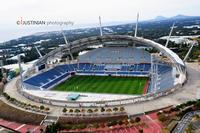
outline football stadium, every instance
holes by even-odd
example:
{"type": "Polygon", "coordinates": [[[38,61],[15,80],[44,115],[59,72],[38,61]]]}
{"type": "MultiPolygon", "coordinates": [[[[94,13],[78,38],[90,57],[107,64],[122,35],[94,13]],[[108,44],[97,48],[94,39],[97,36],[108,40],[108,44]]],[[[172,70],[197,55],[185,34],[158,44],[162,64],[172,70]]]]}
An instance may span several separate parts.
{"type": "MultiPolygon", "coordinates": [[[[189,99],[195,99],[197,85],[199,85],[199,72],[195,70],[197,66],[191,66],[185,62],[194,44],[190,48],[188,52],[183,60],[167,46],[169,41],[167,40],[165,46],[153,40],[137,37],[137,21],[134,36],[129,35],[111,34],[102,35],[101,19],[100,21],[100,35],[87,37],[68,42],[63,32],[61,37],[64,38],[65,44],[59,46],[42,56],[37,46],[34,47],[40,57],[36,60],[32,62],[23,70],[20,56],[18,56],[18,60],[19,76],[11,80],[5,87],[2,100],[1,117],[13,121],[19,122],[8,127],[14,127],[19,124],[18,128],[9,128],[15,131],[28,129],[30,125],[22,124],[19,123],[24,123],[37,124],[32,126],[32,131],[44,129],[49,133],[52,127],[61,125],[60,129],[64,132],[77,132],[81,131],[90,132],[102,131],[109,132],[137,132],[141,129],[148,133],[161,132],[163,126],[160,120],[162,112],[171,112],[165,110],[176,110],[175,105],[180,106],[189,99]],[[23,121],[20,117],[24,117],[23,121]],[[132,128],[129,124],[132,123],[132,128]]],[[[5,126],[10,121],[3,121],[5,126]]],[[[171,33],[173,29],[173,25],[170,32],[171,33]]],[[[174,116],[169,117],[174,118],[174,116]]]]}
{"type": "Polygon", "coordinates": [[[71,0],[51,0],[53,1],[43,0],[21,1],[14,2],[10,0],[2,1],[3,5],[0,9],[2,21],[0,27],[1,31],[0,40],[0,133],[121,133],[200,133],[200,15],[198,14],[200,1],[196,0],[185,2],[180,4],[180,0],[174,0],[172,3],[166,0],[160,1],[154,1],[136,0],[132,1],[100,0],[85,0],[81,1],[71,0]]]}
{"type": "Polygon", "coordinates": [[[39,59],[33,66],[23,73],[21,82],[19,82],[20,93],[26,97],[32,100],[53,105],[75,107],[81,106],[83,107],[121,105],[134,103],[153,99],[170,93],[182,86],[186,79],[186,70],[184,62],[173,52],[166,47],[151,40],[138,37],[134,37],[126,35],[104,35],[100,36],[90,37],[74,41],[62,47],[59,47],[39,59]],[[151,49],[156,49],[157,52],[151,53],[151,49]]]}

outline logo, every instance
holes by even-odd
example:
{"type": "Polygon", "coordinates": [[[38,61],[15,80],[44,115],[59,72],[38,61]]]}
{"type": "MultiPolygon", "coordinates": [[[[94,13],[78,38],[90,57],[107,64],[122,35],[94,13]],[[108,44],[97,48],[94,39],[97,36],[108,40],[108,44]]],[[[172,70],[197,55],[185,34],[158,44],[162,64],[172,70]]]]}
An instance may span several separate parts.
{"type": "Polygon", "coordinates": [[[24,26],[28,26],[32,25],[39,26],[44,25],[49,26],[53,25],[51,26],[56,25],[62,26],[66,25],[64,26],[72,25],[70,26],[74,25],[74,22],[70,21],[51,21],[37,20],[24,20],[23,17],[20,17],[20,20],[16,21],[16,24],[19,25],[24,26]]]}

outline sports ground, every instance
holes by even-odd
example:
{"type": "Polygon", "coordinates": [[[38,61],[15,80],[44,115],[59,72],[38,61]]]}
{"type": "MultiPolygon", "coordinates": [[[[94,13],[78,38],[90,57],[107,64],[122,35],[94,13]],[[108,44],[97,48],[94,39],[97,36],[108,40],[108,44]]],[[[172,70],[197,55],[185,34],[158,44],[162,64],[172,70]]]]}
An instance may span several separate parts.
{"type": "Polygon", "coordinates": [[[73,76],[64,82],[54,87],[54,90],[62,91],[75,92],[81,92],[98,93],[117,94],[135,94],[140,95],[138,94],[143,94],[144,90],[144,87],[148,78],[144,77],[122,77],[104,76],[84,76],[76,75],[74,76],[73,76]]]}

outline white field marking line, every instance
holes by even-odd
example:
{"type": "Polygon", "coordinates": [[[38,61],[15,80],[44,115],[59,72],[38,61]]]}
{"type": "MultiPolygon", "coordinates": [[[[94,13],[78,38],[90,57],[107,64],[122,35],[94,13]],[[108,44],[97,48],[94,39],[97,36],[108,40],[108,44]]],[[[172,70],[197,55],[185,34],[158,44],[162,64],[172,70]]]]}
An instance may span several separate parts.
{"type": "Polygon", "coordinates": [[[161,133],[159,130],[155,129],[156,126],[151,125],[152,129],[153,129],[154,133],[161,133]]]}
{"type": "Polygon", "coordinates": [[[0,123],[4,121],[3,119],[0,119],[0,123]]]}
{"type": "Polygon", "coordinates": [[[37,129],[41,127],[39,126],[36,127],[32,130],[33,132],[37,130],[37,129]]]}
{"type": "MultiPolygon", "coordinates": [[[[147,122],[150,121],[152,121],[152,119],[148,117],[146,116],[148,115],[144,115],[144,117],[145,117],[147,122]]],[[[144,118],[144,120],[145,120],[145,119],[144,118]]]]}
{"type": "Polygon", "coordinates": [[[15,122],[9,122],[5,124],[7,125],[5,126],[8,126],[12,124],[13,123],[15,122]]]}
{"type": "Polygon", "coordinates": [[[137,131],[138,129],[136,127],[132,127],[137,131]]]}
{"type": "Polygon", "coordinates": [[[158,127],[159,127],[160,130],[161,127],[148,115],[144,115],[149,119],[158,127]]]}
{"type": "Polygon", "coordinates": [[[129,127],[127,131],[129,133],[130,130],[132,132],[133,129],[129,127]]]}
{"type": "Polygon", "coordinates": [[[125,132],[128,133],[127,129],[125,127],[125,132]]]}
{"type": "Polygon", "coordinates": [[[148,125],[148,126],[153,132],[155,130],[153,126],[152,125],[148,125]]]}
{"type": "Polygon", "coordinates": [[[16,128],[15,130],[18,130],[26,125],[27,124],[22,124],[22,125],[16,128]]]}
{"type": "Polygon", "coordinates": [[[121,130],[120,128],[120,133],[124,133],[122,128],[121,130]]]}

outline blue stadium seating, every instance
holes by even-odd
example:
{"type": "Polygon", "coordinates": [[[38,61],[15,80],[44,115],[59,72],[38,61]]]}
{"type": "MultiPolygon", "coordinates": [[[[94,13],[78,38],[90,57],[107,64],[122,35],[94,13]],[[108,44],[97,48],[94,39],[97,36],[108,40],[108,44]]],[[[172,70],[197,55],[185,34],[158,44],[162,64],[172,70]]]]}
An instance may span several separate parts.
{"type": "Polygon", "coordinates": [[[68,74],[70,73],[65,73],[65,74],[61,76],[58,78],[57,78],[54,80],[50,82],[43,86],[41,87],[46,89],[54,85],[60,81],[70,75],[68,74]]]}
{"type": "Polygon", "coordinates": [[[80,56],[79,57],[79,62],[84,63],[112,63],[119,64],[123,62],[130,63],[136,63],[138,64],[142,62],[145,63],[150,63],[151,59],[151,57],[150,53],[149,53],[143,49],[136,48],[132,47],[105,47],[101,48],[95,49],[84,54],[80,56]]]}
{"type": "MultiPolygon", "coordinates": [[[[118,75],[140,76],[144,75],[147,76],[148,76],[151,69],[151,65],[150,63],[136,64],[130,64],[132,65],[126,64],[122,64],[119,70],[112,71],[110,70],[105,70],[106,65],[104,64],[96,64],[84,63],[80,63],[78,64],[71,64],[59,65],[53,68],[34,76],[30,78],[25,80],[24,83],[29,84],[36,87],[46,89],[50,88],[56,84],[60,82],[65,78],[70,75],[70,72],[74,72],[82,74],[87,74],[96,75],[100,74],[113,75],[117,74],[118,75]]],[[[158,67],[158,74],[161,75],[167,72],[172,70],[172,68],[171,67],[166,65],[167,64],[159,64],[158,67]]]]}
{"type": "Polygon", "coordinates": [[[39,74],[30,78],[25,80],[24,83],[25,83],[38,87],[47,88],[55,84],[60,81],[64,78],[69,75],[69,72],[75,71],[75,70],[77,66],[78,65],[72,64],[68,65],[60,65],[53,68],[45,72],[39,74]]]}

